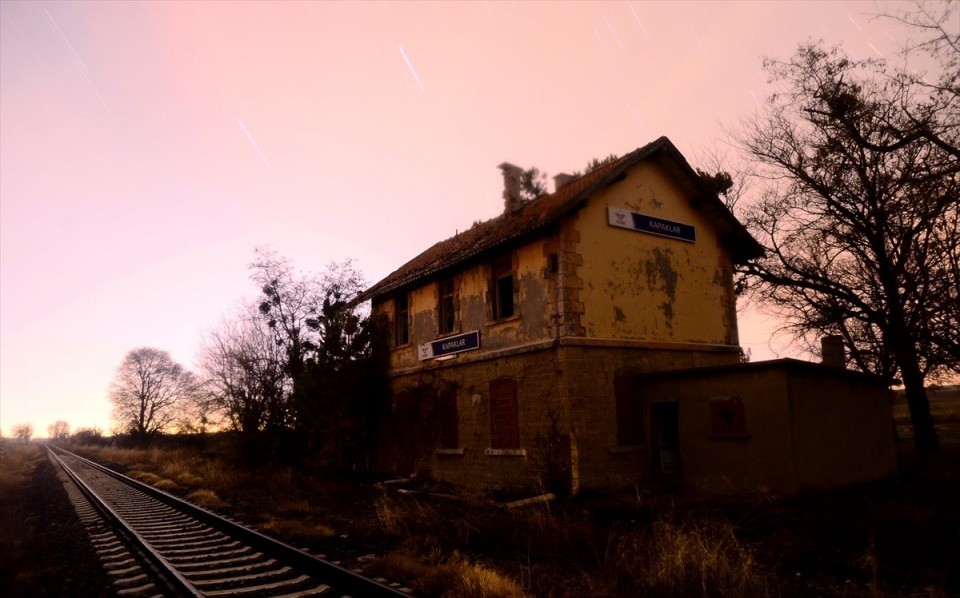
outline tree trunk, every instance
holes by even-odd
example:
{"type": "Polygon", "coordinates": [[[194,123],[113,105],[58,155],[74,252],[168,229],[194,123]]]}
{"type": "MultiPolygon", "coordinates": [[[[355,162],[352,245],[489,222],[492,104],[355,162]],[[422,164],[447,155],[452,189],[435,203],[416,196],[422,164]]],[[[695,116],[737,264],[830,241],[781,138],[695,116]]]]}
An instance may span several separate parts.
{"type": "Polygon", "coordinates": [[[922,378],[917,371],[908,375],[907,370],[901,366],[901,370],[904,380],[906,397],[910,413],[912,426],[914,430],[915,445],[919,452],[934,452],[940,449],[939,443],[930,412],[929,403],[923,383],[922,378]]]}
{"type": "Polygon", "coordinates": [[[892,348],[900,369],[914,432],[915,447],[921,452],[934,452],[939,451],[939,443],[932,419],[928,400],[924,384],[924,377],[920,371],[918,359],[914,345],[909,339],[909,335],[904,335],[899,328],[895,331],[891,331],[893,338],[892,348]]]}

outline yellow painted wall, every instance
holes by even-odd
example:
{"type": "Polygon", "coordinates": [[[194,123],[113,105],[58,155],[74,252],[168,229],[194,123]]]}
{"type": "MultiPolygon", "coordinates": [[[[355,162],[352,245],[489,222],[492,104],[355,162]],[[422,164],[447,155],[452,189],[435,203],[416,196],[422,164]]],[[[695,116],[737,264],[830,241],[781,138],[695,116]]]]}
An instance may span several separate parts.
{"type": "Polygon", "coordinates": [[[787,394],[786,380],[779,370],[759,370],[746,375],[703,376],[681,381],[673,378],[672,384],[645,392],[647,400],[665,400],[680,394],[680,435],[683,475],[686,484],[706,491],[727,493],[748,492],[794,494],[798,489],[791,447],[791,426],[786,398],[787,394]],[[712,437],[711,397],[737,395],[744,397],[747,437],[712,437]]]}
{"type": "MultiPolygon", "coordinates": [[[[629,339],[649,341],[738,345],[730,254],[719,242],[712,225],[689,201],[656,164],[642,163],[633,168],[625,179],[595,194],[585,207],[571,216],[549,235],[512,249],[516,271],[517,316],[505,321],[491,322],[488,292],[491,272],[490,260],[471,264],[455,273],[458,314],[455,333],[481,331],[481,353],[572,334],[601,339],[629,339]],[[608,226],[608,205],[696,226],[697,240],[693,243],[608,226]],[[558,275],[546,272],[548,253],[559,253],[562,273],[558,275]]],[[[427,280],[410,292],[410,344],[393,351],[392,367],[396,370],[418,367],[416,346],[437,339],[437,281],[427,280]]],[[[373,307],[392,318],[393,302],[388,300],[373,307]]]]}
{"type": "Polygon", "coordinates": [[[710,222],[687,199],[656,164],[642,163],[630,171],[626,179],[595,195],[586,208],[579,212],[576,225],[580,233],[581,275],[585,285],[579,296],[584,306],[582,321],[587,336],[599,338],[629,338],[660,341],[737,344],[730,254],[721,246],[710,222]],[[609,226],[607,206],[625,209],[695,226],[697,239],[692,243],[609,226]]]}
{"type": "Polygon", "coordinates": [[[791,418],[794,423],[793,435],[798,483],[801,489],[817,489],[834,487],[869,479],[876,479],[894,475],[896,471],[896,455],[892,417],[892,396],[889,390],[879,385],[865,386],[843,373],[832,376],[828,373],[819,376],[792,371],[789,382],[791,397],[791,418]]]}
{"type": "Polygon", "coordinates": [[[644,383],[643,392],[645,400],[679,400],[680,449],[682,458],[682,476],[685,484],[703,490],[726,493],[753,492],[790,495],[805,489],[827,489],[886,477],[895,474],[896,465],[892,418],[887,390],[876,383],[849,372],[833,372],[820,365],[776,360],[712,372],[694,372],[680,376],[656,377],[644,383]],[[747,435],[742,437],[716,437],[712,435],[710,397],[740,395],[744,400],[747,435]]]}

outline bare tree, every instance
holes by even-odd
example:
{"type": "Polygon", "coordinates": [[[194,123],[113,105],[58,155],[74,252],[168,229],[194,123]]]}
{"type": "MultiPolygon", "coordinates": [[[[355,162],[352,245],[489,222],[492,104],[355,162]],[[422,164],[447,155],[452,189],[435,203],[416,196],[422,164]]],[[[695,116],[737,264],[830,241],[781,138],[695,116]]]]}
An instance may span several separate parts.
{"type": "Polygon", "coordinates": [[[258,307],[267,325],[273,332],[275,340],[285,351],[285,369],[290,378],[296,378],[303,370],[305,357],[316,348],[316,342],[307,321],[315,318],[319,307],[320,283],[315,277],[298,273],[287,259],[266,248],[255,249],[255,261],[250,264],[251,278],[262,293],[258,307]]]}
{"type": "Polygon", "coordinates": [[[198,390],[198,381],[194,375],[172,360],[168,352],[148,347],[131,350],[116,371],[109,393],[114,407],[112,416],[121,429],[141,441],[164,431],[176,418],[178,405],[198,390]]]}
{"type": "Polygon", "coordinates": [[[289,417],[287,401],[290,384],[286,372],[287,358],[282,345],[275,341],[274,332],[264,321],[255,305],[243,307],[234,319],[225,319],[218,328],[205,334],[200,353],[200,364],[207,382],[206,389],[212,403],[229,421],[232,428],[245,433],[250,433],[266,429],[280,429],[285,427],[289,417]]]}
{"type": "Polygon", "coordinates": [[[12,427],[13,436],[23,443],[29,443],[30,440],[33,434],[33,428],[31,424],[17,424],[12,427]]]}
{"type": "Polygon", "coordinates": [[[258,307],[268,327],[273,331],[276,342],[284,348],[286,355],[286,371],[293,381],[303,372],[305,361],[314,357],[320,346],[327,342],[328,328],[359,295],[365,287],[365,279],[350,260],[330,263],[322,275],[304,274],[296,271],[287,259],[265,248],[257,248],[255,261],[251,265],[251,279],[259,286],[262,293],[258,307]]]}
{"type": "Polygon", "coordinates": [[[47,429],[49,438],[57,443],[61,443],[64,441],[69,439],[70,435],[70,427],[68,423],[61,420],[59,420],[49,425],[47,429]]]}
{"type": "Polygon", "coordinates": [[[261,288],[258,310],[274,340],[283,349],[284,369],[289,384],[287,400],[292,430],[301,450],[323,455],[329,463],[345,467],[360,467],[369,462],[369,448],[373,441],[370,432],[382,414],[385,375],[384,354],[377,341],[383,336],[381,327],[370,319],[367,306],[358,303],[357,299],[365,286],[364,278],[350,261],[329,264],[321,275],[308,275],[297,273],[287,260],[261,248],[252,266],[252,278],[261,288]]]}
{"type": "MultiPolygon", "coordinates": [[[[893,382],[897,376],[904,384],[918,448],[931,451],[939,447],[924,388],[926,378],[960,372],[960,200],[960,161],[956,150],[960,136],[960,112],[956,98],[937,89],[921,89],[904,73],[890,74],[883,62],[850,60],[839,50],[808,43],[788,61],[766,61],[766,66],[779,90],[769,100],[766,113],[749,124],[741,141],[767,183],[761,198],[747,209],[746,224],[766,248],[766,258],[748,264],[741,273],[752,296],[778,308],[796,335],[842,334],[854,365],[893,382]]],[[[941,62],[954,79],[960,79],[955,63],[941,62]]]]}

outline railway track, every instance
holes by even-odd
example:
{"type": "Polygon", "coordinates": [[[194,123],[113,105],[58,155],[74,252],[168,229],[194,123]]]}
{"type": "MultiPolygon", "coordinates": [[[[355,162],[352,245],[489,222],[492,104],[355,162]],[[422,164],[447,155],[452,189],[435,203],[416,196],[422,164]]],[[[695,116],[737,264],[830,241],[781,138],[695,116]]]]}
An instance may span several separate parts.
{"type": "Polygon", "coordinates": [[[268,537],[258,532],[62,449],[50,447],[50,458],[60,469],[69,494],[114,585],[118,596],[193,596],[258,598],[271,596],[300,597],[320,596],[383,597],[409,596],[409,590],[372,579],[268,537]]]}

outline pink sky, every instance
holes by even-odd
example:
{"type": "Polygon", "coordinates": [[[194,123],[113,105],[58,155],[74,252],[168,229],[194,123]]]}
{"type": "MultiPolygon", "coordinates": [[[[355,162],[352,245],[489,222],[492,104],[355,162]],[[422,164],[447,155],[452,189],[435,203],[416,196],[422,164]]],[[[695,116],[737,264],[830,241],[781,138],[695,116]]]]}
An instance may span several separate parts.
{"type": "MultiPolygon", "coordinates": [[[[716,149],[726,153],[729,134],[770,92],[760,57],[788,57],[802,40],[821,38],[861,57],[892,55],[904,42],[904,32],[891,22],[871,20],[874,2],[707,2],[554,3],[510,2],[442,3],[4,2],[0,4],[0,427],[5,434],[17,423],[32,423],[39,437],[54,420],[110,430],[108,384],[128,349],[156,346],[192,368],[200,335],[255,291],[246,268],[257,245],[269,245],[304,270],[319,270],[329,261],[353,258],[372,283],[437,241],[501,210],[499,162],[507,161],[553,173],[580,170],[591,158],[626,152],[666,134],[695,166],[716,149]]],[[[769,325],[752,313],[741,315],[742,340],[756,359],[794,355],[778,341],[770,348],[769,325]]]]}

